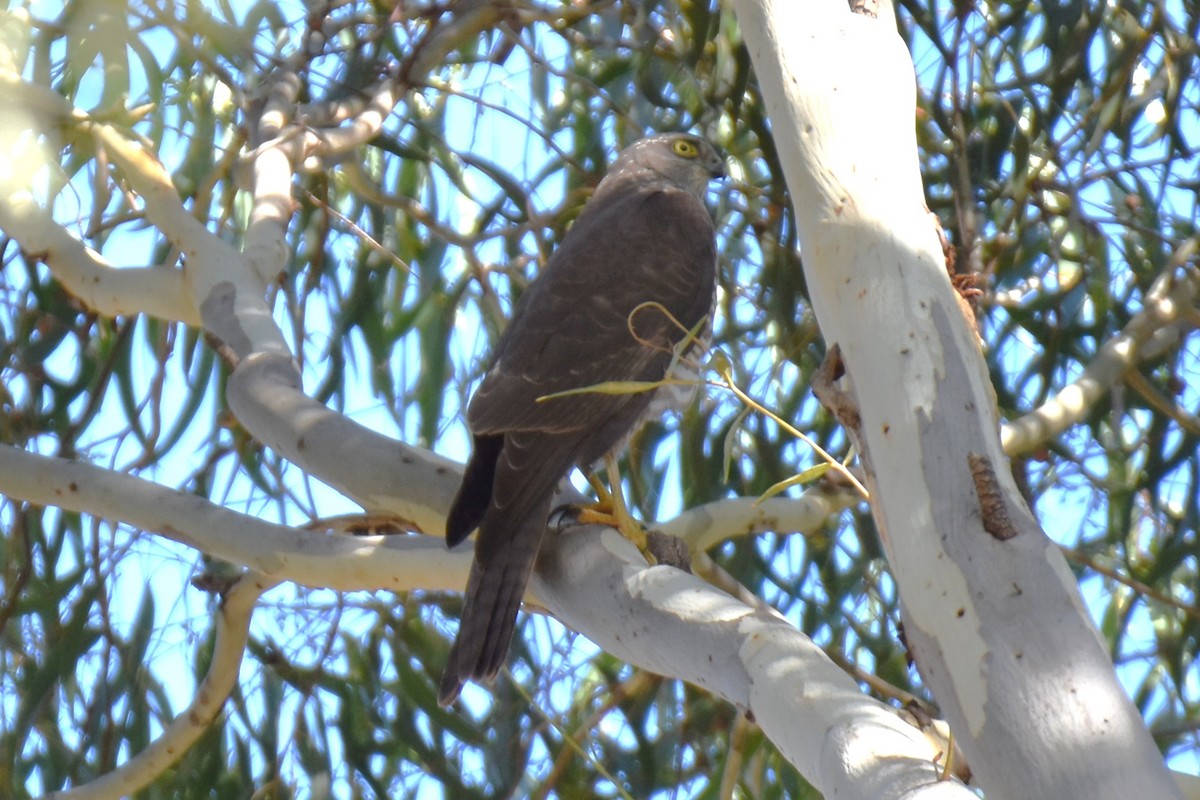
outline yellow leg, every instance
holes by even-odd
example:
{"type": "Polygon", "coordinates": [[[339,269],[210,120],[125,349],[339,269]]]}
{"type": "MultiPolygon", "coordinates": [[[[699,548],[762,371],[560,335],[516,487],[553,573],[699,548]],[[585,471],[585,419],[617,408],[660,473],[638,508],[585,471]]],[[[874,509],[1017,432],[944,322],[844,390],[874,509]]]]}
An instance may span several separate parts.
{"type": "Polygon", "coordinates": [[[605,456],[605,465],[608,482],[608,488],[594,474],[587,478],[597,493],[600,501],[594,506],[582,508],[578,518],[580,522],[602,524],[616,528],[622,535],[637,546],[649,563],[654,564],[658,562],[649,549],[646,531],[630,514],[624,500],[616,456],[611,455],[605,456]]]}
{"type": "Polygon", "coordinates": [[[587,473],[587,481],[596,493],[598,499],[594,509],[598,512],[606,514],[610,513],[613,507],[613,497],[607,485],[595,473],[587,473]]]}

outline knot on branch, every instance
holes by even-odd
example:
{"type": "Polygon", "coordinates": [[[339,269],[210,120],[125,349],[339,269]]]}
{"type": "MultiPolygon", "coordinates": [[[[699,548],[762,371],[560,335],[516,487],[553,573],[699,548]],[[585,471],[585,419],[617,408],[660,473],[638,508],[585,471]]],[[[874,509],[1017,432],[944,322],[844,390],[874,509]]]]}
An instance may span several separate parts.
{"type": "Polygon", "coordinates": [[[997,476],[989,458],[973,452],[968,452],[967,460],[979,503],[984,530],[999,540],[1005,541],[1015,537],[1019,532],[1009,514],[997,476]]]}

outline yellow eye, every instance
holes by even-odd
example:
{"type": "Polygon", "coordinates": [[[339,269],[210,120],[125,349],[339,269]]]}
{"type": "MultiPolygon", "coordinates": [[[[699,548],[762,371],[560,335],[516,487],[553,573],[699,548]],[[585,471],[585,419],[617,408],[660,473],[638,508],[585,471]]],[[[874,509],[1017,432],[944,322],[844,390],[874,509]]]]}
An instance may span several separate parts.
{"type": "Polygon", "coordinates": [[[672,148],[673,152],[678,155],[687,158],[696,158],[699,154],[699,150],[695,143],[689,140],[683,139],[673,141],[672,148]]]}

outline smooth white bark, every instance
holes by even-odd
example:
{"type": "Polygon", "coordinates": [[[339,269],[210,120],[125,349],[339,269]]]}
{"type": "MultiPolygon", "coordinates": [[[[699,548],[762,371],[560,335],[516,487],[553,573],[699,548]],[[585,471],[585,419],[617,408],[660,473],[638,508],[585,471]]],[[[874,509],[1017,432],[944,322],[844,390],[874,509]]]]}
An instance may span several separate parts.
{"type": "Polygon", "coordinates": [[[90,464],[35,454],[0,444],[0,494],[23,501],[91,515],[165,537],[212,556],[244,566],[275,581],[288,580],[310,587],[350,591],[386,589],[392,591],[425,590],[459,590],[465,583],[471,559],[469,548],[448,552],[441,538],[417,535],[355,536],[331,534],[322,529],[300,529],[272,523],[220,506],[199,496],[90,464]]]}
{"type": "Polygon", "coordinates": [[[661,532],[683,539],[692,553],[706,551],[721,542],[737,537],[769,532],[781,534],[806,532],[819,529],[832,516],[863,501],[858,492],[849,490],[833,491],[819,486],[808,490],[798,497],[774,497],[763,500],[755,498],[727,498],[698,506],[684,511],[676,517],[656,526],[661,532]]]}
{"type": "Polygon", "coordinates": [[[73,236],[38,205],[29,192],[0,184],[0,230],[16,239],[25,252],[40,256],[63,286],[88,307],[107,316],[122,316],[143,313],[163,319],[195,324],[200,321],[180,270],[170,267],[117,267],[73,236]]]}
{"type": "Polygon", "coordinates": [[[871,479],[872,505],[902,600],[907,638],[925,681],[938,699],[988,798],[1071,798],[1178,797],[1177,790],[1140,718],[1115,678],[1107,652],[1088,620],[1072,575],[1019,496],[1002,453],[986,366],[949,283],[934,223],[924,205],[914,130],[915,88],[912,64],[890,18],[876,20],[850,14],[842,3],[733,0],[762,87],[797,218],[810,297],[827,343],[840,345],[862,424],[855,434],[871,479]]]}
{"type": "MultiPolygon", "coordinates": [[[[784,754],[816,785],[850,798],[907,797],[971,797],[953,783],[938,783],[938,747],[884,704],[863,695],[856,682],[788,622],[758,604],[742,602],[687,573],[667,567],[648,567],[634,547],[610,530],[591,526],[549,536],[527,598],[629,662],[703,686],[751,713],[784,754]]],[[[252,569],[266,581],[290,580],[309,586],[343,590],[458,590],[464,585],[471,560],[469,546],[448,552],[440,538],[413,535],[352,536],[278,526],[222,507],[194,495],[99,467],[0,446],[0,493],[13,498],[123,522],[252,569]]],[[[163,747],[156,745],[155,752],[101,784],[111,788],[145,774],[145,764],[162,764],[163,747]]],[[[166,734],[177,755],[196,731],[185,713],[166,734]]],[[[780,519],[810,517],[812,505],[801,501],[791,515],[785,498],[776,498],[771,510],[780,519]]],[[[730,515],[745,515],[747,501],[733,500],[730,515]]],[[[223,665],[241,645],[221,648],[223,665]]],[[[196,698],[210,719],[212,698],[196,698]]],[[[706,513],[728,519],[719,503],[706,513]]]]}
{"type": "Polygon", "coordinates": [[[95,311],[112,316],[146,313],[165,319],[196,323],[200,319],[180,270],[170,267],[116,267],[57,223],[35,198],[36,188],[46,182],[54,154],[38,134],[59,125],[80,124],[85,117],[74,109],[66,99],[49,88],[26,81],[11,65],[13,58],[0,41],[0,93],[9,103],[0,122],[0,151],[5,159],[0,164],[0,231],[14,238],[25,252],[41,259],[70,292],[95,311]]]}
{"type": "Polygon", "coordinates": [[[285,458],[372,511],[390,512],[400,517],[425,534],[443,535],[446,514],[462,473],[460,465],[427,449],[412,447],[367,428],[309,398],[291,380],[293,375],[291,361],[272,354],[255,354],[243,360],[228,382],[226,397],[241,423],[285,458]]]}
{"type": "Polygon", "coordinates": [[[634,546],[611,530],[578,529],[551,539],[538,562],[531,586],[532,593],[561,620],[622,659],[657,673],[689,681],[749,711],[763,731],[807,780],[828,796],[866,800],[901,797],[914,799],[971,798],[975,795],[957,782],[939,781],[938,750],[921,732],[900,719],[890,707],[864,695],[854,680],[832,662],[811,640],[773,612],[747,605],[690,574],[665,566],[648,567],[634,546]]]}

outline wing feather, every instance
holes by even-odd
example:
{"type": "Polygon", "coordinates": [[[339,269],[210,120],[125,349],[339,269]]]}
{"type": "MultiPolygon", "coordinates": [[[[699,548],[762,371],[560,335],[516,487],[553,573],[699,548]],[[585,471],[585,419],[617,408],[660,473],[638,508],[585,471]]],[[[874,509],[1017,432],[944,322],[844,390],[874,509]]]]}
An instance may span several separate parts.
{"type": "Polygon", "coordinates": [[[687,330],[711,312],[716,259],[711,220],[702,202],[682,189],[651,187],[588,209],[577,221],[539,277],[522,296],[493,364],[469,406],[468,424],[476,435],[516,430],[563,432],[593,429],[611,415],[632,406],[645,408],[650,396],[585,394],[538,402],[539,397],[611,381],[653,381],[663,379],[671,360],[670,346],[685,336],[664,314],[643,310],[636,317],[638,335],[659,343],[655,348],[638,341],[629,330],[629,315],[643,302],[659,302],[687,330]]]}

